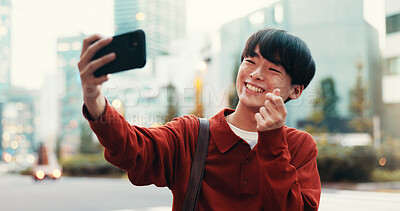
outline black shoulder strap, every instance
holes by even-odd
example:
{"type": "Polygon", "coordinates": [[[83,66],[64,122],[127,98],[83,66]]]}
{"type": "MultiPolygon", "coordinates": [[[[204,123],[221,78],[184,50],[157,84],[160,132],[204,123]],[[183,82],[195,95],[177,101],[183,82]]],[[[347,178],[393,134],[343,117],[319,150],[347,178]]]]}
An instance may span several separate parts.
{"type": "Polygon", "coordinates": [[[198,140],[196,146],[195,152],[194,159],[192,163],[189,181],[186,192],[182,208],[183,211],[194,211],[196,207],[198,197],[200,193],[202,180],[204,172],[204,169],[206,161],[209,142],[209,121],[203,118],[199,118],[200,125],[199,128],[198,140]]]}

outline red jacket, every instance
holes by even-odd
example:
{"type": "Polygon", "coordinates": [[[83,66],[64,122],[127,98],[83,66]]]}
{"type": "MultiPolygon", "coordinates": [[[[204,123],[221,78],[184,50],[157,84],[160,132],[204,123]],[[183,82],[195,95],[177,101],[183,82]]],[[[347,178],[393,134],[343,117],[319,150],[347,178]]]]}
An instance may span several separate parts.
{"type": "MultiPolygon", "coordinates": [[[[318,210],[321,190],[321,186],[316,162],[317,150],[315,141],[309,134],[286,126],[272,131],[259,132],[259,141],[252,151],[247,143],[232,132],[224,117],[234,110],[225,109],[210,119],[210,140],[201,193],[198,201],[197,210],[297,210],[318,210]]],[[[89,117],[85,105],[83,109],[92,129],[98,137],[100,142],[105,148],[104,154],[107,161],[120,168],[127,171],[130,181],[135,185],[147,185],[166,186],[173,192],[173,210],[181,210],[185,193],[189,178],[190,170],[197,140],[199,123],[197,117],[190,115],[177,118],[161,127],[153,128],[145,128],[131,125],[108,104],[105,111],[100,118],[95,121],[89,117]]]]}

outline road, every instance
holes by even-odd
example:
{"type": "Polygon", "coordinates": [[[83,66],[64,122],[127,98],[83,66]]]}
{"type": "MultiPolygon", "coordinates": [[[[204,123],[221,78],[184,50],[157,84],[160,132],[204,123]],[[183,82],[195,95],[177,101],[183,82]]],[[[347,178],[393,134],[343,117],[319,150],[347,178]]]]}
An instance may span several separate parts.
{"type": "Polygon", "coordinates": [[[155,186],[139,187],[134,186],[126,179],[90,178],[78,178],[64,177],[57,181],[42,181],[36,182],[31,178],[27,176],[13,175],[0,175],[0,210],[5,211],[76,211],[80,210],[85,211],[97,211],[150,210],[145,208],[154,207],[166,207],[169,209],[155,209],[158,210],[171,210],[172,202],[172,197],[168,189],[164,188],[156,188],[155,186]]]}
{"type": "MultiPolygon", "coordinates": [[[[54,210],[61,211],[88,210],[93,211],[158,211],[171,210],[172,201],[172,197],[168,189],[152,186],[140,187],[132,186],[127,179],[85,178],[78,178],[64,177],[57,181],[52,181],[34,182],[30,177],[17,175],[0,175],[0,210],[9,211],[40,211],[54,210]]],[[[347,210],[358,211],[394,211],[400,210],[400,193],[373,192],[371,191],[350,191],[330,189],[323,189],[321,200],[320,211],[343,211],[347,210]]]]}
{"type": "Polygon", "coordinates": [[[322,192],[320,206],[320,211],[384,211],[400,211],[400,193],[375,192],[369,191],[355,191],[343,190],[327,189],[323,189],[322,192]]]}

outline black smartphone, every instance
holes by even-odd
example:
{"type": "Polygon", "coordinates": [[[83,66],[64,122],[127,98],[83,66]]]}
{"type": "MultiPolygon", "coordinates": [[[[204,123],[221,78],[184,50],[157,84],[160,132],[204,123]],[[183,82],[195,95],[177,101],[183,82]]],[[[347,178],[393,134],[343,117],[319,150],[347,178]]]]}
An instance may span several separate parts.
{"type": "Polygon", "coordinates": [[[92,59],[93,60],[97,59],[103,56],[112,52],[116,54],[115,60],[101,67],[94,72],[94,77],[99,77],[106,74],[119,72],[137,68],[141,68],[145,66],[146,62],[146,49],[145,34],[143,30],[138,30],[130,32],[119,35],[113,37],[111,43],[99,50],[92,59]]]}

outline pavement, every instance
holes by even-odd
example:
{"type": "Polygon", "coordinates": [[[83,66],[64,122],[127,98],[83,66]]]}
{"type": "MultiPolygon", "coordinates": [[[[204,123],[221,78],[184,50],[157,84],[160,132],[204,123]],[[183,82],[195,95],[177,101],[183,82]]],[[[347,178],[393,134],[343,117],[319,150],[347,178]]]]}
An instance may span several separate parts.
{"type": "Polygon", "coordinates": [[[385,192],[400,193],[400,181],[397,181],[393,182],[380,182],[362,183],[358,183],[338,182],[330,182],[322,183],[322,188],[330,189],[349,190],[366,191],[385,192]]]}

